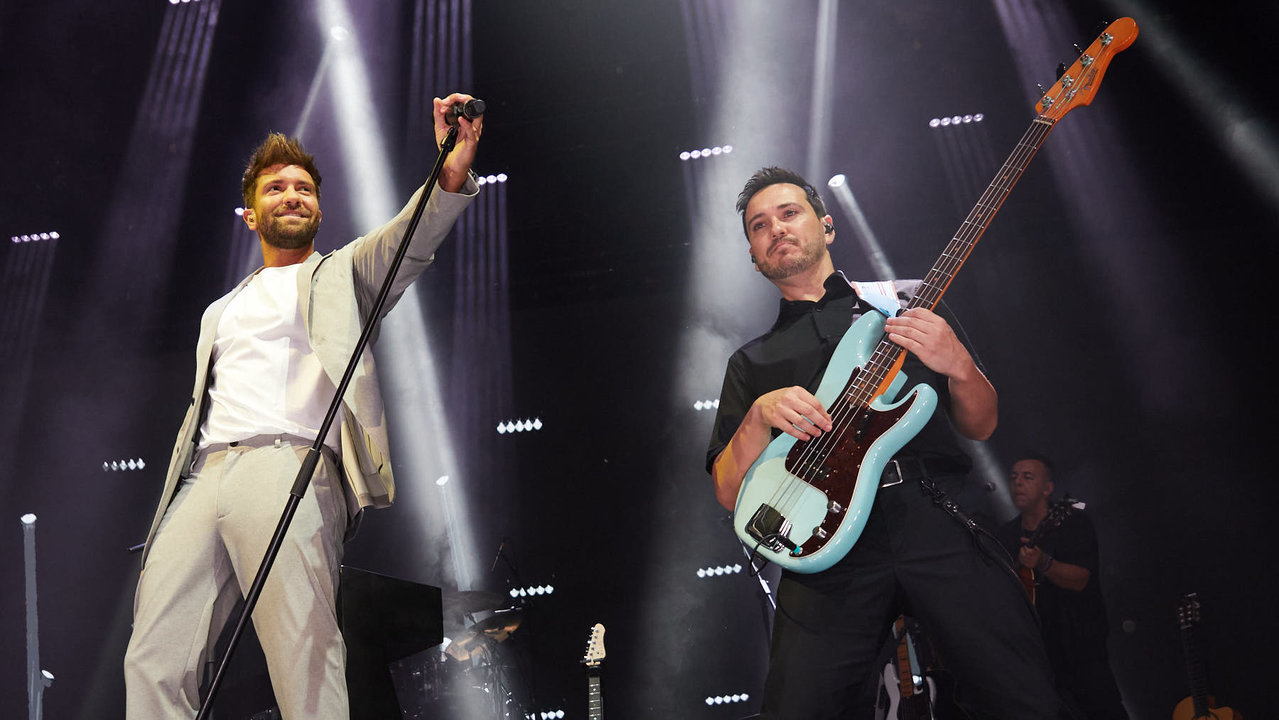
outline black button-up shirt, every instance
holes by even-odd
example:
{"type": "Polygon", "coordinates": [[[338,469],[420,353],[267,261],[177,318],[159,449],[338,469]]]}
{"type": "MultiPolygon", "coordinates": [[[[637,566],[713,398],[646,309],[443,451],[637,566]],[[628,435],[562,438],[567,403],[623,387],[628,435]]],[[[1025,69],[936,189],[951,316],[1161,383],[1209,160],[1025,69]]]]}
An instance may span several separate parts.
{"type": "MultiPolygon", "coordinates": [[[[878,312],[871,304],[860,298],[842,273],[836,272],[825,280],[825,294],[818,301],[796,301],[782,300],[777,320],[767,333],[743,345],[729,359],[715,423],[708,449],[706,467],[709,472],[715,460],[727,445],[756,398],[776,389],[799,385],[814,393],[837,346],[851,325],[866,312],[878,312]]],[[[939,406],[924,428],[896,455],[952,460],[967,469],[972,461],[960,450],[948,417],[950,402],[947,378],[926,368],[913,354],[908,354],[901,371],[907,376],[902,395],[921,382],[929,384],[938,392],[939,406]]],[[[901,308],[905,308],[910,297],[902,288],[915,289],[918,281],[896,281],[901,308]]],[[[957,324],[943,303],[934,310],[954,328],[957,324]]],[[[775,428],[774,437],[781,433],[775,428]]]]}

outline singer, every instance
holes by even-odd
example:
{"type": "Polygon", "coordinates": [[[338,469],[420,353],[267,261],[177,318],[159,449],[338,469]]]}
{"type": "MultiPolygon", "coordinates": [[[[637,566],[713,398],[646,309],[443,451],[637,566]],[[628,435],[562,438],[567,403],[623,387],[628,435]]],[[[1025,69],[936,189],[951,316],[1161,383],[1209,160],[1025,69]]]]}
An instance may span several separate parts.
{"type": "MultiPolygon", "coordinates": [[[[328,255],[315,254],[313,242],[320,225],[320,173],[298,141],[272,132],[253,154],[243,177],[244,223],[259,236],[264,265],[205,311],[196,350],[196,377],[189,408],[178,435],[158,508],[150,528],[135,598],[133,632],[125,658],[128,719],[195,718],[200,706],[199,683],[211,647],[241,594],[252,582],[302,462],[312,444],[412,214],[421,188],[391,221],[328,255]]],[[[394,496],[385,417],[374,354],[366,348],[325,445],[324,455],[295,516],[252,616],[283,719],[348,718],[344,644],[336,621],[336,591],[343,544],[364,508],[390,506],[394,496]]],[[[408,249],[386,310],[426,267],[456,219],[479,191],[470,174],[484,120],[464,113],[454,121],[460,132],[408,249]]],[[[450,108],[474,100],[457,92],[433,103],[437,146],[448,131],[450,108]]]]}

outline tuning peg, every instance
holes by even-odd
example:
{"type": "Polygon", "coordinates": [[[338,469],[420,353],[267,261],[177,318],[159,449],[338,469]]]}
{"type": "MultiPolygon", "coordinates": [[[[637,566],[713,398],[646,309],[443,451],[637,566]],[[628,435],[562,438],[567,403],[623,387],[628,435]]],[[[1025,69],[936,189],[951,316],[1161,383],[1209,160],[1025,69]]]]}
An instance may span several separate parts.
{"type": "Polygon", "coordinates": [[[1059,62],[1057,68],[1056,77],[1061,78],[1066,73],[1067,69],[1067,65],[1063,62],[1059,62]]]}
{"type": "Polygon", "coordinates": [[[1082,55],[1085,51],[1076,43],[1072,43],[1072,47],[1073,47],[1077,55],[1082,55]]]}
{"type": "Polygon", "coordinates": [[[1036,83],[1036,86],[1041,96],[1047,93],[1044,87],[1040,83],[1036,83]]]}

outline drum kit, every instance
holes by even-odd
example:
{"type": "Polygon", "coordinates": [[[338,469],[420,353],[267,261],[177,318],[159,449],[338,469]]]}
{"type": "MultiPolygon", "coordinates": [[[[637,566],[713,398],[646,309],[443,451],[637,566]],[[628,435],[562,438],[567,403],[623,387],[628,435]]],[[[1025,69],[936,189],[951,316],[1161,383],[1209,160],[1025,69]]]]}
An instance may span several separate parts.
{"type": "Polygon", "coordinates": [[[444,594],[443,601],[445,643],[392,664],[392,674],[405,720],[433,720],[437,718],[471,718],[487,720],[512,720],[523,717],[518,694],[516,665],[509,640],[525,620],[528,609],[499,594],[485,591],[461,591],[444,594]]]}

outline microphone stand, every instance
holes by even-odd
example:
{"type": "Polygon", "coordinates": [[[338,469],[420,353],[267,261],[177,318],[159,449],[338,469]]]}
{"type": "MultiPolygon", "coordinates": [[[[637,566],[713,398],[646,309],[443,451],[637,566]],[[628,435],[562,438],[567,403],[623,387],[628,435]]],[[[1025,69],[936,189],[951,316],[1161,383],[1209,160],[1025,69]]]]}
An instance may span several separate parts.
{"type": "Polygon", "coordinates": [[[197,716],[197,720],[207,720],[233,654],[244,631],[282,544],[284,536],[311,481],[315,469],[322,456],[323,443],[341,405],[343,396],[354,374],[358,361],[369,342],[390,292],[391,287],[421,216],[434,189],[447,156],[455,147],[458,127],[453,124],[442,142],[437,160],[430,174],[374,304],[357,342],[316,438],[298,472],[282,515],[253,582],[245,598],[245,602],[209,690],[208,695],[197,716]]]}

